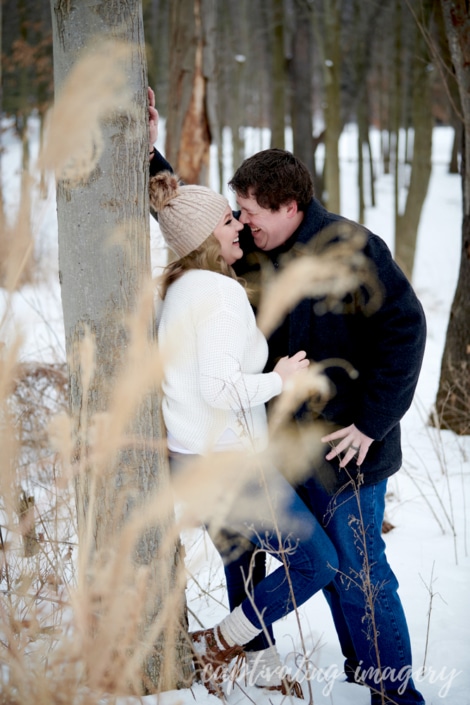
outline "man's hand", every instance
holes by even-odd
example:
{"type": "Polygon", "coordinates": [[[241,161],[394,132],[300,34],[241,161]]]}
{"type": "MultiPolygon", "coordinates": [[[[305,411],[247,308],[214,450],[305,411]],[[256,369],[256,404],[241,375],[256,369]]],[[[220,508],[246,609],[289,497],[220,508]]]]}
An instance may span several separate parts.
{"type": "Polygon", "coordinates": [[[148,100],[149,108],[148,106],[149,116],[149,152],[153,157],[153,148],[158,136],[158,125],[159,115],[157,110],[155,107],[155,95],[153,90],[148,86],[148,100]]]}
{"type": "Polygon", "coordinates": [[[335,441],[339,441],[326,456],[326,460],[331,460],[344,454],[340,462],[340,467],[343,468],[357,456],[356,463],[360,466],[363,462],[374,439],[367,436],[358,430],[354,424],[334,432],[321,438],[321,441],[330,444],[335,441]]]}

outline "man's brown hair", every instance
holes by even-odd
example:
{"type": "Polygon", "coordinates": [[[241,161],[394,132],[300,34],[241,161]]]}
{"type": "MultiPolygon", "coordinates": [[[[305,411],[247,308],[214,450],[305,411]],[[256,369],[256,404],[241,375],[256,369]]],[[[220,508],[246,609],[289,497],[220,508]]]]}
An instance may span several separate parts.
{"type": "Polygon", "coordinates": [[[274,148],[261,151],[246,159],[236,171],[229,183],[230,188],[237,194],[244,198],[255,197],[259,206],[276,211],[282,206],[292,201],[297,201],[299,210],[305,211],[314,194],[314,189],[312,177],[305,164],[288,151],[274,148]]]}

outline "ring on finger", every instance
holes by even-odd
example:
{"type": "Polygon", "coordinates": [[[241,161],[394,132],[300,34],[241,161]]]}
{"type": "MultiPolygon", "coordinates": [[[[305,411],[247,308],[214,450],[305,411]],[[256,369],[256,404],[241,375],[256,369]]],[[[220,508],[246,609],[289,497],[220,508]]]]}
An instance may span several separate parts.
{"type": "Polygon", "coordinates": [[[357,452],[361,449],[360,448],[359,446],[352,445],[352,443],[350,447],[356,452],[357,452]]]}

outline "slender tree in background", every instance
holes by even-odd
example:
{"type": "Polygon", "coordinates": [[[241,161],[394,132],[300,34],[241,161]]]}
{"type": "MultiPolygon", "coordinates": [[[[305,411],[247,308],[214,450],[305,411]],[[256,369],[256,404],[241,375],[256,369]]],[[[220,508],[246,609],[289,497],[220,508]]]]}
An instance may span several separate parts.
{"type": "Polygon", "coordinates": [[[404,212],[397,214],[395,240],[395,258],[411,281],[412,278],[418,230],[422,209],[427,193],[431,173],[432,135],[434,124],[434,117],[430,110],[432,73],[430,69],[430,58],[426,37],[429,33],[429,27],[431,19],[432,0],[425,0],[421,5],[419,16],[415,15],[416,23],[413,27],[411,73],[411,123],[413,134],[413,145],[410,177],[404,212]]]}
{"type": "MultiPolygon", "coordinates": [[[[366,52],[362,46],[356,45],[355,67],[356,109],[357,131],[358,139],[357,143],[358,147],[358,170],[357,175],[359,208],[358,209],[358,222],[364,223],[365,217],[365,186],[364,163],[364,147],[368,140],[368,95],[366,78],[367,62],[366,52]]],[[[364,25],[364,20],[363,13],[368,6],[358,0],[355,1],[354,8],[354,24],[358,32],[364,25]]],[[[370,47],[370,42],[364,45],[370,47]]]]}
{"type": "Polygon", "coordinates": [[[143,0],[143,18],[147,51],[148,73],[149,83],[155,92],[156,102],[159,112],[162,116],[167,114],[167,107],[169,76],[169,24],[170,0],[143,0]]]}
{"type": "Polygon", "coordinates": [[[313,50],[313,25],[311,8],[305,3],[297,1],[294,4],[294,20],[291,41],[291,51],[290,74],[291,78],[290,109],[292,124],[294,154],[304,162],[315,179],[316,173],[313,144],[313,102],[312,98],[313,50]]]}
{"type": "Polygon", "coordinates": [[[355,0],[353,10],[354,35],[357,41],[353,42],[350,51],[353,56],[347,76],[346,84],[352,94],[351,101],[355,108],[358,139],[358,199],[359,203],[358,216],[358,221],[363,223],[365,218],[366,196],[366,191],[365,187],[367,182],[364,153],[367,149],[369,169],[370,205],[375,206],[375,198],[374,181],[375,177],[369,131],[370,123],[370,97],[369,74],[374,63],[372,59],[373,41],[381,15],[387,6],[387,1],[379,4],[366,4],[359,0],[355,0]]]}
{"type": "Polygon", "coordinates": [[[273,38],[272,45],[272,74],[273,78],[272,89],[271,147],[275,147],[281,149],[285,149],[286,93],[287,83],[285,51],[284,48],[284,4],[283,0],[273,0],[272,23],[273,38]]]}
{"type": "Polygon", "coordinates": [[[341,44],[340,40],[341,16],[341,0],[324,0],[323,4],[324,28],[324,58],[325,106],[324,112],[325,118],[325,187],[327,208],[331,211],[339,213],[341,208],[340,199],[339,139],[342,131],[341,92],[341,44]]]}
{"type": "Polygon", "coordinates": [[[459,158],[462,148],[461,142],[462,134],[462,126],[459,88],[456,80],[448,80],[450,72],[452,76],[452,62],[447,34],[443,15],[441,3],[436,2],[433,9],[435,19],[432,32],[428,38],[428,45],[433,57],[433,63],[445,89],[443,97],[437,96],[438,109],[443,117],[440,116],[441,122],[450,124],[454,131],[454,135],[449,166],[449,173],[459,174],[459,158]]]}
{"type": "Polygon", "coordinates": [[[390,130],[389,135],[391,168],[393,172],[394,234],[397,231],[399,212],[401,181],[400,154],[400,129],[403,123],[403,102],[402,97],[403,61],[404,57],[403,46],[403,27],[402,23],[403,15],[402,1],[398,0],[395,7],[393,29],[393,57],[391,69],[391,85],[390,116],[390,130]]]}
{"type": "MultiPolygon", "coordinates": [[[[130,348],[129,321],[137,320],[139,294],[150,277],[150,247],[147,184],[148,180],[148,143],[146,102],[147,80],[140,0],[116,2],[86,0],[73,4],[52,0],[56,102],[60,99],[71,120],[65,130],[75,150],[70,156],[81,157],[85,147],[89,147],[93,171],[68,172],[68,178],[61,177],[56,190],[59,234],[59,267],[70,384],[70,406],[77,440],[76,461],[85,464],[85,472],[79,476],[77,498],[80,537],[88,536],[89,544],[83,541],[80,547],[81,564],[92,562],[99,570],[110,559],[135,562],[132,577],[146,575],[146,597],[135,640],[143,640],[159,618],[164,592],[172,593],[177,551],[167,558],[160,554],[163,528],[149,525],[137,538],[134,546],[119,548],[119,539],[129,517],[151,495],[166,487],[168,472],[165,454],[158,452],[157,440],[162,437],[158,399],[152,391],[142,394],[123,432],[131,433],[133,441],[100,462],[87,457],[90,438],[86,431],[108,414],[130,348]],[[83,134],[84,123],[115,90],[114,105],[100,116],[99,131],[83,134]],[[80,77],[73,91],[68,85],[85,47],[89,47],[89,73],[80,77]],[[95,343],[93,372],[85,364],[81,352],[88,330],[95,343]],[[113,55],[111,40],[120,40],[121,53],[113,55]],[[64,103],[63,94],[67,94],[71,104],[64,103]]],[[[179,634],[172,633],[168,641],[161,635],[152,642],[144,663],[138,667],[137,679],[143,683],[141,692],[154,691],[163,683],[167,688],[181,682],[184,649],[179,634]],[[175,643],[179,649],[179,658],[171,660],[175,643]],[[171,673],[164,669],[171,662],[171,673]]],[[[101,586],[85,568],[83,580],[95,596],[99,635],[101,586]]],[[[117,679],[120,660],[115,657],[108,667],[117,679]]],[[[145,320],[145,338],[152,327],[152,311],[145,320]]],[[[112,432],[103,428],[97,436],[103,440],[112,432]]],[[[126,658],[130,657],[134,647],[127,643],[126,658]]],[[[132,407],[130,393],[122,407],[132,407]]],[[[123,646],[113,642],[111,652],[123,646]]],[[[113,675],[106,687],[114,688],[113,675]]],[[[112,587],[118,593],[125,585],[112,587]]],[[[88,669],[92,673],[94,664],[89,662],[88,669]]]]}
{"type": "Polygon", "coordinates": [[[459,277],[449,319],[436,403],[437,414],[440,427],[462,434],[470,434],[470,16],[467,0],[441,0],[441,4],[452,61],[459,92],[461,108],[460,116],[463,134],[461,167],[463,212],[462,217],[462,244],[459,277]]]}
{"type": "Polygon", "coordinates": [[[229,50],[227,61],[232,69],[230,73],[234,78],[224,87],[231,98],[229,113],[227,121],[231,128],[233,151],[233,163],[235,168],[244,160],[244,141],[242,132],[246,118],[246,91],[247,83],[246,79],[248,46],[247,0],[239,0],[228,4],[227,13],[221,17],[224,28],[229,50]]]}

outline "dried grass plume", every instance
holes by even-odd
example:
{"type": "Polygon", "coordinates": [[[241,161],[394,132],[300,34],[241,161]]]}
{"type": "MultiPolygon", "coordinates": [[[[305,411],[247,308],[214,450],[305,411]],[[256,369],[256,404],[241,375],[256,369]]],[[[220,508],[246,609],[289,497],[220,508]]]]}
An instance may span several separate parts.
{"type": "Polygon", "coordinates": [[[44,146],[39,159],[40,168],[54,171],[57,178],[70,180],[74,184],[87,178],[97,164],[103,149],[103,141],[101,123],[102,119],[115,111],[131,111],[131,98],[123,65],[132,50],[125,42],[100,39],[86,50],[71,71],[59,92],[53,108],[47,118],[44,146]]]}

